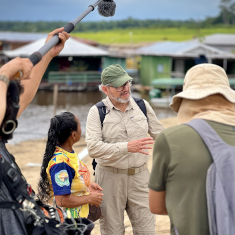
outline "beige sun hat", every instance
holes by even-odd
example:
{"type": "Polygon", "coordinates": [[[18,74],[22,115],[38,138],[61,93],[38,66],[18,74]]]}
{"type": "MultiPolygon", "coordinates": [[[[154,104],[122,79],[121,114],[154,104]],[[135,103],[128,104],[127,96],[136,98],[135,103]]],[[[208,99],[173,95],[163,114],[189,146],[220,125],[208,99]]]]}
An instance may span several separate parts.
{"type": "Polygon", "coordinates": [[[224,70],[220,67],[216,65],[212,64],[201,64],[195,66],[188,71],[185,77],[184,82],[183,91],[173,97],[172,102],[170,105],[171,109],[178,113],[179,108],[181,104],[182,98],[193,100],[197,100],[202,99],[211,95],[218,94],[223,95],[226,99],[232,103],[235,103],[235,91],[231,89],[229,83],[228,78],[224,70]]]}

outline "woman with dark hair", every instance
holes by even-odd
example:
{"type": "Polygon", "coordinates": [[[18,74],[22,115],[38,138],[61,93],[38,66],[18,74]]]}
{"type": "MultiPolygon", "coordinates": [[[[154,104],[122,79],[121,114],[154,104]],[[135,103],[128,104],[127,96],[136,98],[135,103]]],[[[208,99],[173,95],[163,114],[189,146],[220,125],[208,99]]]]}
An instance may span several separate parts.
{"type": "Polygon", "coordinates": [[[74,218],[83,217],[87,217],[89,213],[89,204],[99,207],[101,203],[103,194],[101,193],[102,189],[99,185],[90,181],[90,175],[87,166],[82,162],[79,159],[76,152],[72,148],[74,144],[80,140],[81,132],[80,120],[76,116],[69,112],[65,112],[60,115],[57,115],[51,119],[50,127],[48,133],[48,138],[40,175],[41,175],[38,186],[38,190],[40,199],[45,202],[50,201],[54,196],[57,205],[63,207],[67,210],[70,210],[72,215],[74,218]]]}

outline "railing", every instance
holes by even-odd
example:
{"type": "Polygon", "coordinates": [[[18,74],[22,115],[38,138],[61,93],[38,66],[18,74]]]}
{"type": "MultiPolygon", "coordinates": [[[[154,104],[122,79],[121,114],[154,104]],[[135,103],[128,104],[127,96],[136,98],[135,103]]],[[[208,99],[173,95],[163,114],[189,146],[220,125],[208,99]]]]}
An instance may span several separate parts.
{"type": "Polygon", "coordinates": [[[81,85],[83,86],[96,85],[100,83],[101,83],[101,73],[99,72],[93,71],[89,71],[87,72],[49,72],[48,77],[48,83],[52,84],[56,84],[75,85],[81,85]]]}
{"type": "MultiPolygon", "coordinates": [[[[50,71],[48,75],[48,83],[52,84],[67,85],[69,86],[74,85],[79,85],[85,87],[90,86],[97,85],[101,83],[101,73],[96,71],[76,72],[58,72],[50,71]]],[[[133,78],[133,83],[137,83],[136,84],[140,83],[138,73],[138,71],[133,70],[127,70],[128,75],[133,78]]]]}

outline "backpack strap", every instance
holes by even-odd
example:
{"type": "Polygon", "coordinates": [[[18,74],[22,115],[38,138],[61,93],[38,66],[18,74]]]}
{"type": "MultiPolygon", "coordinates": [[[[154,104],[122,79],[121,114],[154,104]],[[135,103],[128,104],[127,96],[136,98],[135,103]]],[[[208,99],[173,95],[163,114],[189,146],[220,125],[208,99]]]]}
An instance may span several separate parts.
{"type": "MultiPolygon", "coordinates": [[[[1,186],[3,179],[3,167],[1,163],[0,164],[0,186],[1,186]]],[[[1,159],[1,154],[0,156],[0,161],[1,159]]]]}
{"type": "Polygon", "coordinates": [[[187,125],[193,128],[200,136],[204,142],[208,149],[211,155],[214,162],[217,162],[218,160],[222,160],[223,156],[216,154],[220,147],[219,148],[219,144],[221,146],[225,144],[223,140],[220,138],[216,132],[205,120],[201,119],[194,119],[189,122],[182,125],[187,125]]]}
{"type": "Polygon", "coordinates": [[[15,160],[14,156],[8,152],[6,148],[4,143],[0,141],[1,154],[0,155],[0,167],[1,171],[0,173],[2,180],[1,184],[3,181],[10,194],[13,200],[13,202],[6,202],[5,205],[2,203],[0,203],[0,208],[4,208],[15,209],[22,208],[22,204],[25,199],[31,202],[35,207],[38,215],[42,218],[44,218],[42,213],[39,208],[36,204],[34,200],[35,193],[34,192],[30,185],[28,184],[15,160]]]}
{"type": "MultiPolygon", "coordinates": [[[[4,157],[0,155],[0,164],[1,172],[0,172],[2,180],[7,188],[13,200],[12,202],[0,202],[0,208],[10,208],[14,210],[20,208],[22,208],[22,204],[25,199],[32,202],[33,200],[32,195],[33,197],[34,193],[31,187],[27,182],[21,172],[21,171],[18,170],[18,167],[14,160],[14,166],[15,164],[16,168],[11,165],[4,157]]],[[[13,158],[10,159],[13,160],[13,158]]]]}
{"type": "MultiPolygon", "coordinates": [[[[101,125],[101,130],[103,127],[103,122],[107,113],[106,111],[106,107],[104,103],[101,101],[99,102],[95,105],[97,108],[99,112],[100,119],[101,125]]],[[[93,159],[92,164],[94,172],[97,164],[98,163],[94,160],[96,159],[93,159]]],[[[94,174],[95,176],[95,171],[94,174]]]]}
{"type": "Polygon", "coordinates": [[[146,117],[147,119],[147,112],[145,104],[143,99],[138,98],[134,98],[133,96],[133,100],[134,99],[136,103],[139,107],[146,117]]]}
{"type": "Polygon", "coordinates": [[[96,106],[98,108],[101,124],[101,130],[103,127],[103,122],[107,113],[106,112],[106,107],[102,101],[101,101],[97,103],[96,106]]]}
{"type": "Polygon", "coordinates": [[[21,208],[21,204],[20,204],[17,202],[0,202],[0,208],[10,209],[8,208],[13,209],[17,209],[21,208]]]}

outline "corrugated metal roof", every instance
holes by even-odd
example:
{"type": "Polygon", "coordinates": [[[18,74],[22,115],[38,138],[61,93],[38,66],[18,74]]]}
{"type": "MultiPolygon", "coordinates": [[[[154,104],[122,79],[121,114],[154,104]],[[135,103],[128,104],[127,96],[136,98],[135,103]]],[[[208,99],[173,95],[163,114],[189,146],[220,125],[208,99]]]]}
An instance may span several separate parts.
{"type": "Polygon", "coordinates": [[[178,42],[169,41],[165,42],[158,42],[149,46],[140,48],[138,51],[143,52],[155,53],[159,53],[179,54],[182,52],[180,51],[184,51],[191,48],[191,47],[195,45],[195,43],[191,42],[178,42]]]}
{"type": "Polygon", "coordinates": [[[175,57],[182,56],[189,56],[196,57],[203,53],[201,52],[198,54],[195,50],[200,49],[205,52],[206,55],[212,58],[235,58],[235,55],[232,54],[218,49],[214,47],[206,45],[202,43],[198,42],[198,40],[190,40],[192,41],[178,42],[167,41],[165,42],[158,42],[146,47],[143,47],[137,50],[137,54],[144,55],[148,55],[169,56],[175,57]],[[209,54],[207,53],[210,52],[209,54]]]}
{"type": "MultiPolygon", "coordinates": [[[[82,43],[70,38],[65,44],[65,46],[58,56],[104,56],[108,55],[108,52],[98,48],[82,43]]],[[[30,56],[33,52],[38,51],[45,43],[46,38],[43,38],[36,41],[16,49],[11,51],[3,51],[3,55],[4,54],[9,57],[18,57],[16,56],[26,57],[30,56]]]]}
{"type": "Polygon", "coordinates": [[[8,32],[0,31],[0,41],[7,41],[22,42],[26,42],[35,41],[41,38],[47,37],[48,34],[42,33],[35,33],[17,32],[8,32]]]}
{"type": "Polygon", "coordinates": [[[203,43],[211,45],[218,45],[231,46],[235,46],[235,34],[213,34],[208,36],[207,36],[203,39],[203,43]]]}

